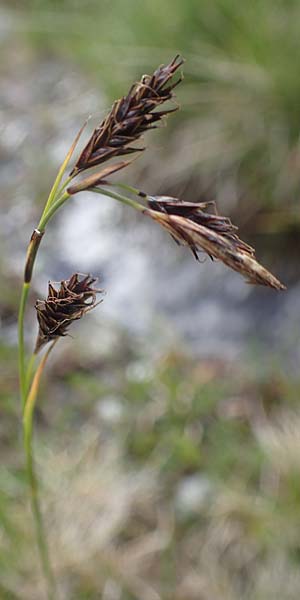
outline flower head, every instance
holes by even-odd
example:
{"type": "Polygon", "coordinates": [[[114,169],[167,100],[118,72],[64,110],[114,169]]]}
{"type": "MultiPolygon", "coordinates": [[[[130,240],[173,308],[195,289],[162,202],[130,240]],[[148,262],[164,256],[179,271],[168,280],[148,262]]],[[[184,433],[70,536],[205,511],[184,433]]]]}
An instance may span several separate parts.
{"type": "Polygon", "coordinates": [[[205,212],[209,203],[195,203],[183,202],[172,197],[147,196],[149,209],[145,209],[145,213],[167,230],[175,241],[181,245],[187,245],[191,250],[198,261],[198,251],[204,251],[212,258],[218,259],[234,270],[245,276],[249,283],[265,285],[277,289],[285,289],[285,286],[256,260],[254,249],[239,238],[236,234],[237,227],[233,225],[228,218],[215,214],[205,212]]]}
{"type": "Polygon", "coordinates": [[[110,112],[106,117],[96,128],[87,144],[80,155],[71,174],[73,176],[78,173],[100,164],[114,157],[137,152],[145,150],[142,148],[137,148],[129,145],[138,140],[145,131],[157,127],[157,123],[168,113],[175,111],[177,107],[165,110],[155,111],[155,109],[167,101],[173,99],[173,88],[182,80],[180,76],[176,82],[170,82],[171,78],[184,61],[177,55],[168,65],[158,67],[152,75],[144,75],[139,82],[135,83],[130,89],[127,95],[114,102],[110,112]]]}
{"type": "Polygon", "coordinates": [[[39,330],[35,350],[36,353],[43,345],[60,337],[67,335],[67,330],[72,322],[81,318],[87,312],[94,308],[100,302],[97,302],[97,294],[104,291],[91,286],[97,280],[89,275],[84,276],[81,280],[77,272],[71,276],[69,280],[61,281],[59,289],[56,289],[49,281],[48,288],[48,296],[46,300],[37,300],[35,307],[37,311],[37,317],[39,325],[39,330]]]}

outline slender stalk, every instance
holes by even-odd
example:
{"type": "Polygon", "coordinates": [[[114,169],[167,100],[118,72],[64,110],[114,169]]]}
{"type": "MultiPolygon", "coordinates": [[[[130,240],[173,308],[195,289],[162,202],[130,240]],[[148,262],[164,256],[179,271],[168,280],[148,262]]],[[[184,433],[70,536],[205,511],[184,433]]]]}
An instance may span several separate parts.
{"type": "Polygon", "coordinates": [[[140,190],[131,186],[130,185],[119,182],[115,184],[116,186],[129,192],[140,197],[146,198],[148,195],[140,190]]]}
{"type": "Polygon", "coordinates": [[[24,317],[26,304],[29,291],[30,287],[30,282],[23,284],[21,296],[19,309],[18,326],[18,331],[19,343],[18,350],[19,366],[20,388],[22,406],[24,409],[26,398],[26,376],[25,361],[24,338],[24,317]]]}
{"type": "Polygon", "coordinates": [[[68,176],[61,186],[60,187],[57,192],[57,197],[59,197],[64,191],[71,181],[73,180],[76,175],[77,174],[73,174],[73,175],[68,176]]]}
{"type": "Polygon", "coordinates": [[[39,223],[38,228],[42,233],[44,231],[46,226],[54,214],[66,201],[70,196],[68,192],[64,192],[62,196],[58,197],[51,205],[47,211],[44,211],[39,223]]]}
{"type": "MultiPolygon", "coordinates": [[[[36,372],[29,391],[30,382],[32,377],[36,355],[33,353],[30,359],[26,370],[24,336],[24,318],[26,305],[30,288],[32,274],[40,241],[45,230],[46,225],[59,207],[65,202],[69,195],[65,192],[62,196],[56,197],[52,195],[51,203],[47,202],[49,210],[44,209],[38,228],[34,233],[28,246],[23,284],[19,309],[18,327],[19,347],[19,367],[20,389],[23,414],[23,432],[27,474],[30,490],[33,519],[35,524],[36,536],[42,570],[47,584],[47,600],[55,600],[55,582],[50,562],[46,536],[38,495],[38,482],[34,466],[32,442],[32,425],[35,403],[41,375],[50,352],[54,345],[54,341],[44,356],[36,372]]],[[[56,181],[57,189],[61,180],[61,171],[56,181]]]]}
{"type": "Polygon", "coordinates": [[[117,200],[122,203],[127,205],[141,212],[145,212],[145,207],[139,203],[116,192],[111,192],[113,191],[100,187],[96,187],[98,188],[90,188],[89,192],[90,191],[103,195],[110,197],[117,200]]]}
{"type": "Polygon", "coordinates": [[[35,525],[37,542],[38,546],[41,565],[47,585],[47,596],[48,600],[55,600],[55,582],[50,562],[48,548],[45,531],[38,495],[38,483],[34,465],[32,442],[33,421],[33,417],[37,394],[39,388],[40,380],[44,368],[49,355],[57,340],[55,340],[43,357],[34,376],[28,396],[26,401],[23,418],[23,425],[24,445],[26,457],[26,464],[28,480],[30,489],[32,512],[35,525]]]}
{"type": "Polygon", "coordinates": [[[34,370],[35,361],[37,357],[37,355],[34,351],[29,359],[26,371],[26,382],[25,380],[26,388],[26,395],[28,395],[30,387],[30,382],[31,384],[32,377],[34,370]]]}

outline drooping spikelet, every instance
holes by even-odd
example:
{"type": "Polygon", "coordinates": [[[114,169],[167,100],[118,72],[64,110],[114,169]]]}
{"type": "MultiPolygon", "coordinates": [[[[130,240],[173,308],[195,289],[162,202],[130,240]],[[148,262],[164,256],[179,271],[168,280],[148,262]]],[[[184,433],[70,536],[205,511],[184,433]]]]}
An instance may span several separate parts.
{"type": "Polygon", "coordinates": [[[87,312],[94,308],[100,302],[97,302],[97,294],[103,291],[92,287],[96,279],[89,275],[84,276],[82,280],[76,272],[71,276],[69,280],[61,281],[59,289],[56,289],[49,281],[48,288],[48,296],[46,300],[37,300],[35,307],[37,311],[37,317],[39,325],[39,330],[35,350],[36,353],[43,345],[60,337],[67,335],[67,331],[72,322],[81,318],[87,312]]]}
{"type": "Polygon", "coordinates": [[[280,290],[285,290],[285,286],[256,260],[254,249],[239,238],[236,234],[237,227],[233,225],[228,218],[215,214],[204,212],[209,203],[194,203],[184,202],[171,197],[147,196],[147,203],[149,207],[144,212],[168,231],[175,241],[181,245],[187,245],[198,261],[198,252],[203,250],[212,258],[219,259],[225,264],[245,277],[249,283],[264,285],[280,290]]]}

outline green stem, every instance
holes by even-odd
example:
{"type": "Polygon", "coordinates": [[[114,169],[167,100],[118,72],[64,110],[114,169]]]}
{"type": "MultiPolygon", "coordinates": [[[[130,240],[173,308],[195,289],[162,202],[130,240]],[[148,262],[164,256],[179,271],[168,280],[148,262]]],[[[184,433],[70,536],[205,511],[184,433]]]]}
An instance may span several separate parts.
{"type": "Polygon", "coordinates": [[[33,378],[32,384],[29,391],[30,382],[34,368],[35,354],[31,355],[26,372],[24,336],[24,318],[33,270],[38,250],[46,225],[56,211],[67,199],[69,195],[65,190],[68,184],[76,175],[75,171],[62,183],[64,174],[85,124],[77,135],[60,168],[46,203],[37,229],[33,233],[27,251],[25,266],[24,277],[19,309],[18,326],[19,347],[18,351],[19,365],[20,390],[23,414],[23,429],[27,471],[31,494],[32,511],[36,528],[37,540],[42,567],[47,582],[48,594],[48,600],[54,600],[55,585],[48,554],[47,544],[38,497],[38,486],[34,466],[32,446],[32,424],[35,402],[40,379],[45,363],[54,344],[52,344],[48,351],[44,356],[33,378]]]}
{"type": "Polygon", "coordinates": [[[19,347],[18,345],[19,366],[20,388],[22,405],[23,409],[24,409],[26,398],[26,373],[25,362],[24,339],[24,317],[26,304],[30,287],[30,282],[26,283],[23,283],[19,309],[18,326],[19,347]]]}
{"type": "Polygon", "coordinates": [[[115,184],[116,186],[129,192],[137,196],[145,198],[149,196],[148,195],[140,190],[131,186],[130,185],[118,182],[118,183],[115,184]]]}
{"type": "Polygon", "coordinates": [[[69,176],[68,176],[64,182],[58,190],[57,193],[57,197],[59,197],[64,191],[69,184],[74,178],[76,175],[74,174],[69,176]]]}
{"type": "Polygon", "coordinates": [[[111,192],[113,191],[100,187],[96,187],[98,188],[92,188],[88,191],[90,191],[103,195],[110,197],[117,200],[122,203],[127,205],[141,212],[145,212],[145,207],[139,203],[135,202],[135,201],[124,196],[116,192],[111,192]]]}
{"type": "Polygon", "coordinates": [[[62,196],[59,197],[53,202],[48,210],[43,212],[43,214],[41,218],[38,226],[38,230],[42,232],[46,229],[45,228],[49,221],[57,210],[63,205],[70,196],[68,192],[64,192],[62,196]]]}
{"type": "Polygon", "coordinates": [[[48,548],[41,509],[38,496],[38,483],[34,465],[32,441],[33,419],[35,404],[41,376],[49,355],[57,340],[55,340],[43,357],[34,376],[32,384],[26,401],[23,418],[23,427],[24,443],[26,458],[26,468],[30,490],[32,511],[35,525],[37,542],[39,550],[39,554],[41,562],[41,566],[47,583],[47,596],[48,600],[55,600],[55,582],[49,558],[48,548]]]}
{"type": "Polygon", "coordinates": [[[26,396],[29,392],[30,386],[34,370],[34,366],[36,358],[37,358],[37,354],[34,352],[29,359],[26,371],[26,378],[25,382],[26,388],[26,396]]]}

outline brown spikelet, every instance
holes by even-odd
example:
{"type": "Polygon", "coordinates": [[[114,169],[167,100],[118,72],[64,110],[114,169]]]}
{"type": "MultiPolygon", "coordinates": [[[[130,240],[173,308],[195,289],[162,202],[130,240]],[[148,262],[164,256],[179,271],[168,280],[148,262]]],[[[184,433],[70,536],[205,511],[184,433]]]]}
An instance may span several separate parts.
{"type": "Polygon", "coordinates": [[[37,311],[37,317],[39,325],[39,330],[35,350],[36,353],[44,344],[66,335],[68,328],[73,321],[79,319],[98,304],[97,299],[97,294],[102,292],[103,290],[93,288],[92,286],[96,279],[89,275],[84,276],[81,280],[77,272],[71,276],[69,280],[61,281],[59,289],[56,289],[49,281],[48,288],[48,296],[46,300],[37,300],[35,307],[37,311]]]}
{"type": "Polygon", "coordinates": [[[71,174],[73,176],[82,171],[102,163],[113,157],[142,151],[145,149],[129,146],[138,140],[145,131],[155,128],[161,119],[167,114],[176,111],[177,107],[165,110],[155,111],[160,105],[173,98],[173,89],[181,80],[181,76],[174,82],[170,82],[173,75],[182,64],[184,59],[177,55],[168,65],[158,67],[152,75],[144,75],[141,80],[131,87],[128,94],[115,102],[106,118],[95,129],[90,139],[81,153],[71,174]]]}
{"type": "Polygon", "coordinates": [[[149,208],[144,212],[166,229],[177,243],[188,246],[198,260],[198,252],[203,250],[212,258],[218,259],[231,268],[247,278],[247,282],[268,286],[281,291],[286,287],[256,260],[254,249],[240,239],[236,234],[237,229],[228,218],[215,214],[204,212],[209,203],[194,204],[180,201],[174,198],[164,197],[151,197],[147,198],[149,208]]]}

